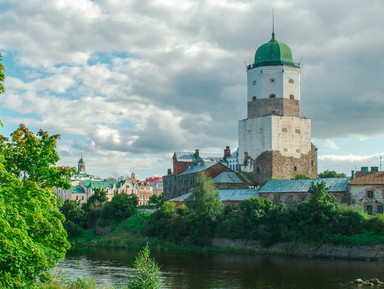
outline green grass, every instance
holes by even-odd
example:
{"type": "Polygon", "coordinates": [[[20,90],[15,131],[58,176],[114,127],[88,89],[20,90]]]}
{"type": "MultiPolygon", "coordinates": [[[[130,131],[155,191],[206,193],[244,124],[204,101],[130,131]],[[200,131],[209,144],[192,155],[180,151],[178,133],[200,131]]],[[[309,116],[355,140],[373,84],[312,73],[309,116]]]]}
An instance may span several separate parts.
{"type": "Polygon", "coordinates": [[[378,234],[370,232],[366,232],[364,233],[345,236],[339,235],[332,235],[328,237],[325,241],[326,242],[339,244],[352,245],[369,245],[380,244],[384,244],[384,234],[378,234]]]}

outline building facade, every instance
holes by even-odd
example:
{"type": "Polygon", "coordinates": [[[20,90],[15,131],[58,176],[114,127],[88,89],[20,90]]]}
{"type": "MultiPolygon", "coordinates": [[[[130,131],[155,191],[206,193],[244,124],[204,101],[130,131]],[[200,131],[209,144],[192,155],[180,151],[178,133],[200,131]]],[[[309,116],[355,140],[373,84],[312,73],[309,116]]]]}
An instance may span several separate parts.
{"type": "Polygon", "coordinates": [[[300,109],[301,96],[300,91],[300,77],[301,69],[299,64],[293,62],[290,48],[284,43],[277,41],[273,31],[271,40],[258,48],[255,54],[254,63],[247,67],[247,118],[239,121],[239,150],[238,160],[241,172],[253,172],[255,178],[261,185],[270,179],[292,179],[298,174],[305,174],[312,178],[317,178],[317,149],[311,142],[311,120],[301,116],[300,109]]]}

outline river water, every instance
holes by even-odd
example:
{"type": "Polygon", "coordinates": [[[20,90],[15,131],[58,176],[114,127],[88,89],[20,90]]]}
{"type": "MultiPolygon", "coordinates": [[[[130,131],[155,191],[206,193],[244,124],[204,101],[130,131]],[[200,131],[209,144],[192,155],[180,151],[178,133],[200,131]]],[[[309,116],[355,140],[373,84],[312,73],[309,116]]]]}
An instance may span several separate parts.
{"type": "MultiPolygon", "coordinates": [[[[225,289],[293,289],[341,289],[360,288],[359,286],[351,283],[354,279],[359,278],[366,280],[376,277],[384,280],[384,264],[379,262],[314,259],[303,259],[279,257],[270,257],[229,253],[202,253],[159,251],[161,252],[151,252],[151,256],[155,258],[162,272],[163,288],[198,289],[225,289]]],[[[132,271],[131,267],[138,251],[123,249],[79,248],[70,251],[65,261],[59,264],[58,269],[65,275],[72,279],[80,277],[93,277],[101,287],[113,284],[118,288],[123,284],[127,283],[132,271]]]]}

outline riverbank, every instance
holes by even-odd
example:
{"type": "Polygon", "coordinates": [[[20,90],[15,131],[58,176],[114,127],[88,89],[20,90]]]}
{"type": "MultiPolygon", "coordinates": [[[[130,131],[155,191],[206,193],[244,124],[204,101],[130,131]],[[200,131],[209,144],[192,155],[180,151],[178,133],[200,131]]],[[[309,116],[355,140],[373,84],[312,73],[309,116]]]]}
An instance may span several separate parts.
{"type": "MultiPolygon", "coordinates": [[[[360,242],[349,243],[345,240],[341,243],[336,244],[331,242],[311,243],[299,242],[295,241],[291,242],[279,242],[267,247],[262,246],[259,242],[251,240],[236,240],[221,238],[213,238],[211,246],[199,246],[190,244],[186,242],[177,242],[144,236],[141,232],[144,223],[148,216],[147,214],[140,213],[114,226],[109,233],[101,235],[97,234],[97,228],[84,231],[82,235],[71,239],[72,246],[87,247],[128,248],[141,249],[148,242],[152,250],[161,251],[174,250],[203,252],[216,251],[227,252],[248,253],[260,255],[274,255],[309,258],[322,258],[368,260],[379,260],[384,259],[384,244],[380,243],[376,244],[367,238],[368,235],[363,238],[356,238],[360,242]]],[[[377,236],[371,236],[372,240],[377,240],[377,236]]]]}
{"type": "Polygon", "coordinates": [[[259,242],[248,240],[234,240],[219,238],[215,238],[212,242],[213,247],[217,247],[234,251],[239,250],[253,252],[256,254],[269,255],[275,255],[306,258],[322,258],[364,260],[378,261],[384,259],[384,244],[362,245],[350,245],[325,243],[315,244],[299,242],[284,242],[276,243],[268,247],[261,246],[259,242]]]}

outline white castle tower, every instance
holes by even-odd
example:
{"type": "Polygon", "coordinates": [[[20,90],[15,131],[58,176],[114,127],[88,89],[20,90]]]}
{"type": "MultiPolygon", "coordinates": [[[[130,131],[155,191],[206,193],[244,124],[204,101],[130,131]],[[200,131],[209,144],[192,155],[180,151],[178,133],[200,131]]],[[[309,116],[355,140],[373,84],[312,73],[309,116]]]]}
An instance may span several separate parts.
{"type": "Polygon", "coordinates": [[[317,148],[311,144],[311,120],[300,116],[300,65],[293,62],[290,48],[286,44],[276,41],[274,31],[271,40],[258,48],[255,54],[254,64],[247,66],[247,100],[248,106],[246,119],[239,121],[239,163],[242,171],[254,173],[255,179],[262,183],[269,179],[291,179],[300,173],[313,177],[317,177],[317,148]]]}

